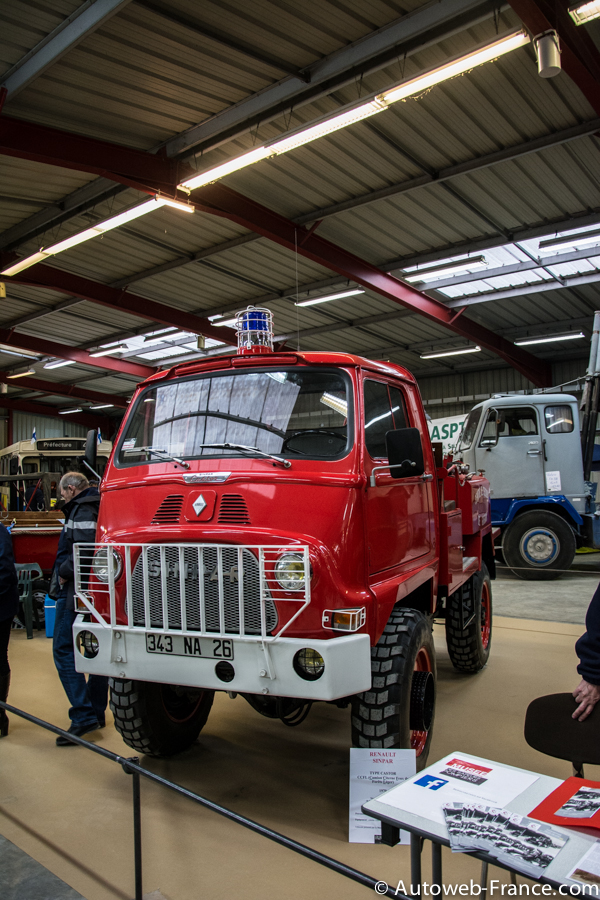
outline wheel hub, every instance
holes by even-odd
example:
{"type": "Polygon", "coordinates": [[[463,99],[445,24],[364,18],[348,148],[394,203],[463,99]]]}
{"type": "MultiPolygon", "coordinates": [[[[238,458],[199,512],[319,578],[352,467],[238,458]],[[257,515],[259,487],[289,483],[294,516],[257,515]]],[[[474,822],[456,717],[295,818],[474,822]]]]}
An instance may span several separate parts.
{"type": "Polygon", "coordinates": [[[520,548],[522,556],[528,561],[536,565],[543,566],[551,564],[557,558],[560,548],[559,543],[554,533],[547,529],[535,528],[526,532],[523,536],[520,543],[520,548]]]}

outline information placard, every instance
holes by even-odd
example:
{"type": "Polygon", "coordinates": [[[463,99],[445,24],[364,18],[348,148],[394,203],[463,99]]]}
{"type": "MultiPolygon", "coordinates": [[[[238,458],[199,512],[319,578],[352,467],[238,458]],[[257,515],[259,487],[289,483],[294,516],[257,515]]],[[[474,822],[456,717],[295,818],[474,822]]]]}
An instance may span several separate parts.
{"type": "MultiPolygon", "coordinates": [[[[362,843],[379,843],[381,839],[381,823],[375,819],[361,813],[361,806],[416,774],[416,756],[414,750],[359,748],[351,748],[350,753],[350,797],[349,820],[349,842],[362,843]]],[[[409,832],[400,831],[400,843],[409,844],[409,832]]]]}

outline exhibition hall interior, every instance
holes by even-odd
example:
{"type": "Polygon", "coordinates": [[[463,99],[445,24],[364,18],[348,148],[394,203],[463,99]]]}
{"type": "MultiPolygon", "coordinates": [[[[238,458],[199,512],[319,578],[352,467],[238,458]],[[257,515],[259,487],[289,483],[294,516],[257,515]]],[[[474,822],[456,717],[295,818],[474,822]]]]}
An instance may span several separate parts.
{"type": "Polygon", "coordinates": [[[600,890],[600,297],[600,0],[115,0],[5,0],[0,6],[0,894],[3,900],[169,900],[333,897],[596,896],[600,890]]]}

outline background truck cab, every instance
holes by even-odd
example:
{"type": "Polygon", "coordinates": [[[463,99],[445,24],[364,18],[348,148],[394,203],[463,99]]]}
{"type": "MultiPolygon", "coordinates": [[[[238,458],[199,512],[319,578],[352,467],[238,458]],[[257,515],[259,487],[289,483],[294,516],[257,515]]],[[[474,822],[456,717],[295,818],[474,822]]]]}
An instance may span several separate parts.
{"type": "Polygon", "coordinates": [[[78,670],[109,675],[114,723],[130,747],[155,755],[169,755],[191,744],[207,719],[215,689],[241,695],[261,714],[299,725],[317,699],[352,708],[352,742],[365,747],[413,747],[424,766],[431,738],[435,698],[434,615],[446,619],[448,648],[457,669],[477,672],[488,660],[491,636],[491,589],[488,568],[494,568],[487,479],[444,467],[435,458],[416,381],[401,367],[339,353],[272,353],[268,311],[248,310],[238,316],[239,354],[174,367],[139,384],[102,482],[97,544],[76,547],[76,589],[82,609],[74,628],[78,670]]]}
{"type": "Polygon", "coordinates": [[[585,543],[593,547],[593,514],[595,506],[584,481],[577,399],[567,393],[499,396],[479,404],[472,409],[465,423],[456,454],[474,471],[483,470],[490,484],[493,525],[502,527],[502,548],[506,563],[522,578],[548,579],[557,577],[572,564],[576,547],[585,543]]]}

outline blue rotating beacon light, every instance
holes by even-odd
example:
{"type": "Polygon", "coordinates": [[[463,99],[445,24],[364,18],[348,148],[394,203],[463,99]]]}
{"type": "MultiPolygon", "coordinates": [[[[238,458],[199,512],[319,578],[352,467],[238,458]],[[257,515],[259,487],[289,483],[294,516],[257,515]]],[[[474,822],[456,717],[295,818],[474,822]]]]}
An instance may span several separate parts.
{"type": "Polygon", "coordinates": [[[236,324],[238,347],[238,355],[264,354],[273,352],[273,317],[271,311],[267,309],[250,306],[236,314],[236,324]]]}

